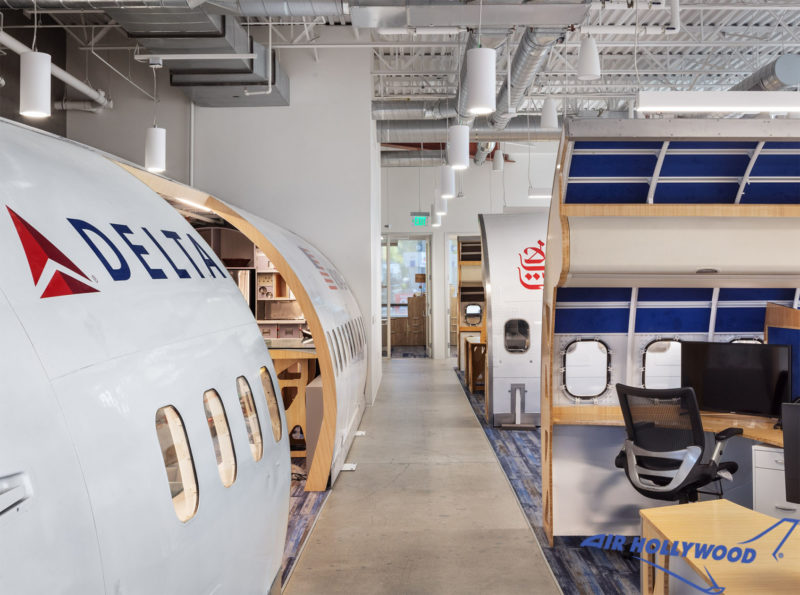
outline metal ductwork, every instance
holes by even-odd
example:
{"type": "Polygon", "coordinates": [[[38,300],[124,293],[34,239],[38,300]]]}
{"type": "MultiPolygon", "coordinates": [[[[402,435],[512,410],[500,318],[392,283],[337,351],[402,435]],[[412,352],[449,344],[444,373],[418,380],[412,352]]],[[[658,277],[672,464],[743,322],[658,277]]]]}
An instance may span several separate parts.
{"type": "Polygon", "coordinates": [[[536,73],[540,71],[545,65],[551,48],[558,39],[563,37],[563,31],[544,33],[529,28],[522,37],[517,50],[512,61],[509,78],[503,83],[496,100],[496,111],[490,116],[489,121],[494,128],[501,130],[505,127],[523,101],[526,90],[531,84],[536,73]]]}
{"type": "Polygon", "coordinates": [[[467,101],[466,82],[466,51],[478,46],[477,34],[469,32],[461,62],[459,93],[455,99],[445,99],[434,101],[394,101],[390,100],[376,101],[372,102],[372,119],[377,120],[396,120],[451,119],[458,120],[458,123],[469,125],[475,119],[466,112],[467,101]]]}
{"type": "MultiPolygon", "coordinates": [[[[396,143],[447,142],[447,122],[443,120],[386,120],[377,122],[378,143],[396,143]]],[[[529,139],[534,140],[559,140],[561,136],[561,130],[553,129],[543,129],[528,125],[526,117],[518,117],[511,120],[503,130],[498,130],[490,125],[486,118],[475,119],[470,131],[470,141],[525,141],[529,139]]]]}
{"type": "Polygon", "coordinates": [[[211,4],[229,8],[246,17],[337,17],[349,14],[349,4],[340,0],[211,0],[211,4]]]}
{"type": "Polygon", "coordinates": [[[455,104],[457,100],[419,101],[407,101],[377,100],[372,102],[372,119],[377,120],[411,120],[456,118],[457,114],[455,104]]]}
{"type": "Polygon", "coordinates": [[[789,54],[781,56],[774,61],[762,67],[736,85],[730,88],[731,91],[779,91],[800,84],[800,55],[789,54]]]}
{"type": "Polygon", "coordinates": [[[492,141],[482,142],[478,143],[475,155],[474,154],[473,162],[477,165],[482,165],[485,161],[489,154],[494,150],[496,146],[496,142],[492,141]]]}
{"type": "Polygon", "coordinates": [[[31,9],[35,7],[39,10],[101,10],[151,8],[156,9],[193,9],[204,3],[204,0],[0,0],[0,8],[21,9],[31,9]]]}
{"type": "Polygon", "coordinates": [[[425,150],[421,151],[385,151],[381,152],[381,167],[416,167],[425,166],[429,167],[442,165],[443,161],[441,152],[436,150],[425,150]]]}

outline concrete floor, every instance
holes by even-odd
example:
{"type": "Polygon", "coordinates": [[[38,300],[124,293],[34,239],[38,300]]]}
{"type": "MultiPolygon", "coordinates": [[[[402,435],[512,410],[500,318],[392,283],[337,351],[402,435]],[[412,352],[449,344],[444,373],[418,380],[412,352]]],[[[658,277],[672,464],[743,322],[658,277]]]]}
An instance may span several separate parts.
{"type": "Polygon", "coordinates": [[[286,594],[466,593],[556,593],[560,592],[502,470],[473,413],[453,370],[454,360],[404,359],[385,362],[381,387],[375,405],[366,411],[361,427],[368,435],[356,439],[347,461],[358,463],[357,471],[341,473],[286,587],[286,594]]]}

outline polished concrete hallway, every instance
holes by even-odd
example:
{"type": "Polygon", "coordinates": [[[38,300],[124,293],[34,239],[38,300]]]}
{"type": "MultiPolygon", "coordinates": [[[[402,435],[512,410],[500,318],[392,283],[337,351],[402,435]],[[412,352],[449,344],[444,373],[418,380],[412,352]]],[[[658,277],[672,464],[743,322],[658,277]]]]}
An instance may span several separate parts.
{"type": "Polygon", "coordinates": [[[357,471],[341,473],[286,589],[285,594],[464,593],[556,593],[560,592],[502,470],[473,413],[453,370],[453,360],[405,359],[385,363],[381,387],[375,405],[367,410],[361,427],[368,435],[357,438],[347,460],[358,464],[357,471]]]}

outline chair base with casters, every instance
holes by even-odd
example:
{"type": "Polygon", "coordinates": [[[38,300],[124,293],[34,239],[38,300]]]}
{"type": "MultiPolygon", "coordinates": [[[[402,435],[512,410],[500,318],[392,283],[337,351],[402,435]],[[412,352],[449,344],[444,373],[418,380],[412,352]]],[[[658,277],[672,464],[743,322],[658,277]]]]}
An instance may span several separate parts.
{"type": "Polygon", "coordinates": [[[615,466],[624,470],[633,488],[648,498],[684,503],[697,501],[699,493],[715,493],[699,491],[703,487],[721,479],[731,480],[738,469],[737,462],[720,462],[726,440],[743,433],[741,428],[728,428],[716,434],[704,431],[694,391],[689,387],[674,389],[646,389],[617,384],[616,387],[625,422],[627,437],[622,449],[615,459],[615,466]]]}

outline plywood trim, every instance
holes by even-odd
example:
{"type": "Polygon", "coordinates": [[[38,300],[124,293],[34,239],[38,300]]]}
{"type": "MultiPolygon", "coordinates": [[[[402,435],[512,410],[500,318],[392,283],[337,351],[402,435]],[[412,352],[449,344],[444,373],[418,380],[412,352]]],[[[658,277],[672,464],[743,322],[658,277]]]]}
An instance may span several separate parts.
{"type": "Polygon", "coordinates": [[[566,217],[717,217],[770,218],[800,218],[800,205],[782,205],[688,204],[560,204],[561,214],[566,217]]]}
{"type": "Polygon", "coordinates": [[[768,303],[766,309],[764,333],[765,339],[768,343],[768,326],[792,329],[800,329],[800,311],[793,308],[773,303],[768,303]]]}
{"type": "Polygon", "coordinates": [[[336,431],[337,407],[336,385],[333,364],[327,338],[315,308],[305,288],[297,275],[277,248],[253,225],[238,213],[213,196],[199,190],[121,162],[114,162],[161,195],[175,198],[180,197],[210,209],[242,233],[260,249],[276,266],[293,291],[297,300],[300,304],[313,337],[322,376],[323,392],[323,418],[319,437],[306,483],[306,491],[326,491],[331,470],[336,431]]]}

